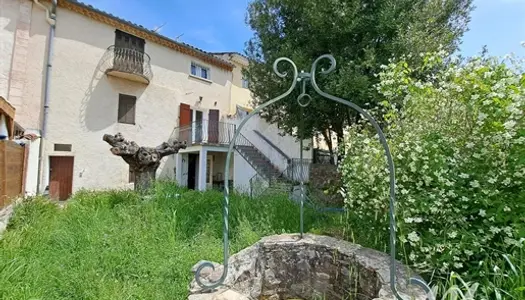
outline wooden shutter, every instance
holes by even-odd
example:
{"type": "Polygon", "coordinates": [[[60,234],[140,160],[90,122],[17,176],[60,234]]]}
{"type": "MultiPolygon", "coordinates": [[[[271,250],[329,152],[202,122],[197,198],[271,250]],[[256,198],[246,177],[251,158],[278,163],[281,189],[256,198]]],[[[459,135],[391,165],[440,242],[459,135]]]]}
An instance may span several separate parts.
{"type": "Polygon", "coordinates": [[[118,120],[119,123],[131,124],[135,124],[135,113],[136,97],[134,96],[129,95],[119,94],[118,120]]]}
{"type": "Polygon", "coordinates": [[[189,144],[191,144],[191,140],[192,132],[190,124],[191,124],[192,120],[192,112],[190,106],[186,104],[182,103],[180,104],[179,115],[179,129],[178,138],[180,142],[185,141],[189,144]]]}
{"type": "Polygon", "coordinates": [[[208,123],[208,142],[211,143],[219,143],[219,110],[211,109],[209,110],[208,123]]]}
{"type": "Polygon", "coordinates": [[[191,109],[189,105],[182,103],[180,105],[179,121],[179,125],[180,127],[188,125],[190,125],[191,121],[191,109]]]}
{"type": "Polygon", "coordinates": [[[115,46],[121,48],[133,49],[143,53],[144,52],[145,40],[136,36],[130,34],[116,29],[115,34],[115,46]]]}

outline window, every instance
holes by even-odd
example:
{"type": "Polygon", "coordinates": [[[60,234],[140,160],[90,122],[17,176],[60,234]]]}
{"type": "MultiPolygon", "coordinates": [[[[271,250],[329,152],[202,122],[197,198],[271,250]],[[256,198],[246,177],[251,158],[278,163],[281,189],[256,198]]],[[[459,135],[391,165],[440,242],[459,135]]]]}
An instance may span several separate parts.
{"type": "Polygon", "coordinates": [[[191,75],[199,77],[205,79],[210,79],[210,72],[209,68],[203,66],[192,62],[191,65],[191,75]]]}
{"type": "Polygon", "coordinates": [[[247,79],[243,77],[242,80],[242,88],[246,88],[247,89],[249,88],[249,84],[248,79],[247,79]]]}
{"type": "Polygon", "coordinates": [[[115,34],[115,47],[117,48],[132,49],[137,51],[141,53],[144,53],[145,40],[143,39],[122,31],[116,29],[115,34]]]}
{"type": "Polygon", "coordinates": [[[72,145],[70,144],[54,144],[54,151],[65,151],[69,152],[72,151],[72,145]]]}
{"type": "Polygon", "coordinates": [[[135,111],[136,97],[131,95],[119,94],[118,118],[118,123],[130,124],[135,124],[135,111]]]}

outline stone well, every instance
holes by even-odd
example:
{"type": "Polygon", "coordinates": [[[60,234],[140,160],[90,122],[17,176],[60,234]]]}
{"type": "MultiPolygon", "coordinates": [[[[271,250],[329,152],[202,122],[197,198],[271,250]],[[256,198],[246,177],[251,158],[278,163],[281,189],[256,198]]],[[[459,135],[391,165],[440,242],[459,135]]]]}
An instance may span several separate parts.
{"type": "MultiPolygon", "coordinates": [[[[193,279],[190,285],[190,293],[189,300],[219,300],[234,299],[238,300],[259,299],[357,299],[362,300],[379,299],[384,300],[395,299],[389,285],[390,263],[389,256],[383,253],[331,237],[306,234],[302,239],[298,234],[278,235],[266,237],[255,244],[234,255],[229,259],[228,275],[221,289],[210,291],[203,291],[193,279]]],[[[398,289],[404,298],[422,300],[426,299],[424,291],[416,287],[407,288],[407,279],[416,275],[398,262],[397,271],[398,289]]],[[[215,263],[215,271],[204,269],[202,279],[204,283],[217,280],[222,274],[223,266],[215,263]]],[[[192,269],[193,273],[200,263],[192,269]]]]}

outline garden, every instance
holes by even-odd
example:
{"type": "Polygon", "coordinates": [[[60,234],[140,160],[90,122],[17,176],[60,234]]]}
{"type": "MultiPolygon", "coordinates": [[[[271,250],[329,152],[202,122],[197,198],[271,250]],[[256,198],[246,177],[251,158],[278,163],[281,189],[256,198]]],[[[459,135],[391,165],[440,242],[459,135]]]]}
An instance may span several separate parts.
{"type": "MultiPolygon", "coordinates": [[[[483,56],[466,59],[455,58],[444,50],[422,54],[415,60],[408,56],[393,60],[381,67],[376,86],[380,106],[370,111],[381,121],[394,158],[396,168],[398,259],[419,272],[431,285],[440,299],[525,299],[525,78],[522,68],[523,62],[511,56],[502,58],[483,56]]],[[[80,191],[62,207],[37,197],[28,199],[16,207],[14,215],[0,241],[0,299],[186,299],[193,265],[201,259],[222,261],[222,193],[214,191],[200,192],[186,190],[168,182],[157,182],[147,198],[132,191],[80,191]]],[[[346,213],[323,213],[307,208],[305,214],[305,230],[312,233],[333,236],[388,253],[388,176],[383,151],[371,126],[363,121],[350,126],[345,135],[345,158],[339,167],[342,177],[339,193],[345,197],[346,213]]],[[[231,252],[236,252],[271,234],[299,232],[299,207],[285,195],[273,194],[254,199],[234,193],[231,198],[230,221],[231,252]]]]}

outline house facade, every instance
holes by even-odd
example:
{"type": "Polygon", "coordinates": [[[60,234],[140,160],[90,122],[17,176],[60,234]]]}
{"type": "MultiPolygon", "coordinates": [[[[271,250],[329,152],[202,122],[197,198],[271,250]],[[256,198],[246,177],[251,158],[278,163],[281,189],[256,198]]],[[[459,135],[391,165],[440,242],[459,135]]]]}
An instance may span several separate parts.
{"type": "MultiPolygon", "coordinates": [[[[9,100],[17,110],[17,125],[20,130],[37,134],[42,137],[31,143],[26,181],[26,194],[34,194],[48,189],[52,197],[63,199],[79,189],[127,188],[133,184],[133,175],[120,157],[112,155],[102,138],[104,134],[121,132],[125,138],[144,146],[155,146],[174,138],[188,142],[187,149],[164,160],[158,171],[159,179],[175,179],[182,185],[201,190],[219,185],[224,178],[224,169],[227,147],[239,122],[238,107],[249,109],[251,98],[241,71],[248,61],[240,55],[210,53],[170,39],[150,30],[73,0],[62,0],[40,3],[35,0],[5,0],[0,3],[0,95],[9,100]]],[[[230,176],[233,185],[246,187],[246,179],[258,173],[268,175],[284,171],[286,166],[276,154],[279,144],[283,150],[298,143],[291,137],[280,137],[277,129],[259,119],[254,119],[234,155],[230,176]],[[259,129],[258,135],[253,128],[259,129]]],[[[297,153],[287,153],[293,158],[297,153]]]]}

